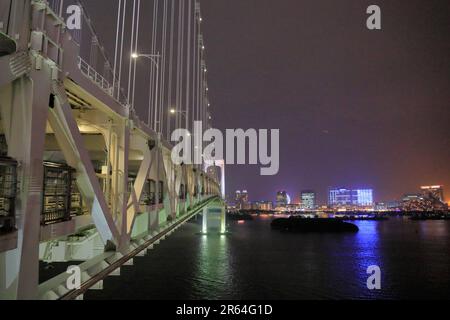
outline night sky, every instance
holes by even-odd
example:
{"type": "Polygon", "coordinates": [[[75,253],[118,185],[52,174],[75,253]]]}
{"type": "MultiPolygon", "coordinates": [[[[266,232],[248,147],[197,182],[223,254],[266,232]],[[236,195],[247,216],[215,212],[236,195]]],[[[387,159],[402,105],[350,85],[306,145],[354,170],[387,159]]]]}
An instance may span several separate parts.
{"type": "Polygon", "coordinates": [[[327,189],[332,186],[373,187],[377,201],[396,199],[409,192],[417,192],[419,185],[442,184],[447,185],[447,199],[450,193],[450,1],[439,1],[283,0],[203,0],[204,29],[208,53],[210,91],[214,114],[214,125],[220,128],[281,128],[281,167],[279,175],[274,177],[260,177],[258,167],[227,167],[228,194],[237,189],[248,189],[251,200],[274,199],[277,189],[287,190],[294,198],[301,189],[315,189],[322,201],[326,200],[327,189]],[[366,27],[366,8],[373,3],[382,8],[382,31],[369,31],[366,27]]]}
{"type": "MultiPolygon", "coordinates": [[[[285,190],[296,200],[301,189],[312,189],[317,192],[321,201],[325,201],[328,188],[334,186],[375,188],[376,201],[397,199],[406,193],[417,192],[420,185],[443,184],[447,186],[447,198],[450,197],[450,6],[449,0],[374,0],[209,0],[202,1],[203,29],[206,43],[210,99],[213,111],[213,125],[219,129],[234,128],[281,129],[281,167],[278,176],[265,177],[259,176],[259,166],[227,166],[227,190],[230,196],[238,189],[248,189],[251,200],[274,200],[276,191],[285,190]],[[366,27],[366,8],[373,3],[382,8],[382,31],[369,31],[366,27]]],[[[99,31],[108,37],[113,37],[115,8],[103,1],[87,2],[99,31]]],[[[143,88],[138,90],[140,101],[145,101],[147,92],[143,88]]],[[[146,38],[151,33],[144,24],[142,29],[146,38]]],[[[147,0],[143,10],[149,10],[153,2],[147,0]]],[[[148,45],[142,44],[140,50],[148,53],[148,45]]]]}

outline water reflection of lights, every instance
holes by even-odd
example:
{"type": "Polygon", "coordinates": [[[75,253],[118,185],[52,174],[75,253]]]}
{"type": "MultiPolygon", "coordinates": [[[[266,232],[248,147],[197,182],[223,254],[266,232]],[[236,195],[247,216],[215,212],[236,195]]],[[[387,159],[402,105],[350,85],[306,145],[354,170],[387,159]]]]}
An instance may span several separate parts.
{"type": "Polygon", "coordinates": [[[223,297],[224,293],[229,290],[228,286],[232,275],[230,269],[230,261],[231,261],[227,236],[223,235],[217,236],[205,236],[201,238],[200,247],[198,258],[196,280],[197,278],[196,290],[209,293],[214,292],[216,296],[211,296],[211,299],[217,299],[223,297]]]}
{"type": "Polygon", "coordinates": [[[361,265],[361,269],[365,272],[366,268],[372,265],[377,265],[381,267],[383,258],[380,254],[379,245],[379,232],[377,229],[380,223],[369,221],[365,221],[356,223],[360,230],[356,236],[355,247],[354,251],[357,256],[359,260],[361,265]]]}

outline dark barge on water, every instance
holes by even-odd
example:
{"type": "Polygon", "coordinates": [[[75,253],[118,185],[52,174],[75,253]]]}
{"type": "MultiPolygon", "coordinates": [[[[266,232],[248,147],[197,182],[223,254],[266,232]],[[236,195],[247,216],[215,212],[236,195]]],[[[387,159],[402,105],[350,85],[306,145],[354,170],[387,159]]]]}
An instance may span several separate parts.
{"type": "Polygon", "coordinates": [[[308,233],[342,233],[344,232],[355,233],[359,231],[359,229],[356,225],[337,219],[330,219],[312,218],[314,219],[295,217],[290,217],[288,218],[281,218],[273,220],[271,224],[272,229],[277,230],[289,232],[308,233]]]}
{"type": "Polygon", "coordinates": [[[252,221],[253,219],[252,215],[248,213],[243,212],[239,212],[237,213],[227,213],[227,220],[232,221],[252,221]]]}

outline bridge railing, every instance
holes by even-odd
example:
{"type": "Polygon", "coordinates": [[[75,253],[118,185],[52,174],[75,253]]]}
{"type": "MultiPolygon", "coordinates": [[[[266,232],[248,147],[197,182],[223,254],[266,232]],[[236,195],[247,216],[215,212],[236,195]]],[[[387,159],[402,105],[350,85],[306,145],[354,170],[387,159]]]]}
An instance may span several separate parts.
{"type": "Polygon", "coordinates": [[[128,99],[121,85],[120,77],[115,71],[106,51],[94,27],[91,19],[83,3],[79,0],[42,0],[47,6],[47,11],[50,11],[57,16],[63,21],[65,21],[66,11],[68,5],[77,5],[81,11],[81,29],[67,30],[71,35],[72,40],[76,43],[79,49],[79,55],[77,64],[82,73],[89,78],[99,87],[123,106],[127,107],[128,103],[128,99]]]}
{"type": "Polygon", "coordinates": [[[105,91],[111,94],[111,90],[112,88],[109,82],[98,72],[93,68],[84,60],[80,57],[78,57],[78,66],[80,70],[85,75],[88,77],[105,91]]]}
{"type": "MultiPolygon", "coordinates": [[[[78,57],[78,64],[77,62],[78,67],[83,74],[89,78],[98,86],[104,91],[108,94],[115,99],[117,98],[114,94],[115,91],[111,83],[100,73],[94,68],[90,64],[80,57],[78,57]]],[[[122,92],[117,100],[123,105],[126,106],[126,99],[122,92]]]]}
{"type": "Polygon", "coordinates": [[[94,26],[86,8],[82,2],[77,0],[76,3],[81,9],[82,20],[81,31],[73,30],[72,32],[75,41],[79,44],[80,49],[79,68],[101,88],[122,105],[127,107],[128,103],[128,99],[122,86],[121,85],[121,77],[114,68],[114,64],[112,63],[104,46],[94,26]]]}

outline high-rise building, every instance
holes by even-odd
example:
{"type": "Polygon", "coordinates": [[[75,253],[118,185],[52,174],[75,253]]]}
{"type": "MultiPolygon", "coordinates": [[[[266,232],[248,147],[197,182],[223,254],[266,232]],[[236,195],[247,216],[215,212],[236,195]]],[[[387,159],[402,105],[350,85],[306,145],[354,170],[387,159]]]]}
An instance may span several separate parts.
{"type": "Polygon", "coordinates": [[[235,202],[237,206],[240,201],[241,199],[241,191],[239,190],[237,190],[235,194],[235,202]]]}
{"type": "Polygon", "coordinates": [[[444,191],[443,186],[437,185],[435,186],[422,186],[421,188],[422,194],[424,197],[431,198],[444,202],[444,191]]]}
{"type": "Polygon", "coordinates": [[[366,207],[373,206],[373,189],[357,189],[353,190],[344,188],[334,188],[329,190],[329,205],[332,207],[366,207]]]}
{"type": "Polygon", "coordinates": [[[243,191],[242,192],[242,201],[244,204],[248,204],[249,202],[249,197],[248,192],[249,191],[245,190],[243,191]]]}
{"type": "Polygon", "coordinates": [[[302,191],[301,194],[301,209],[304,210],[312,210],[316,209],[316,195],[314,191],[308,190],[306,191],[302,191]]]}
{"type": "Polygon", "coordinates": [[[278,208],[283,208],[287,207],[288,203],[289,203],[288,196],[287,192],[285,191],[279,191],[278,193],[277,191],[276,206],[278,208]]]}
{"type": "Polygon", "coordinates": [[[243,209],[249,209],[249,198],[247,190],[242,191],[242,192],[238,190],[237,192],[236,190],[235,203],[237,208],[242,210],[243,209]]]}

